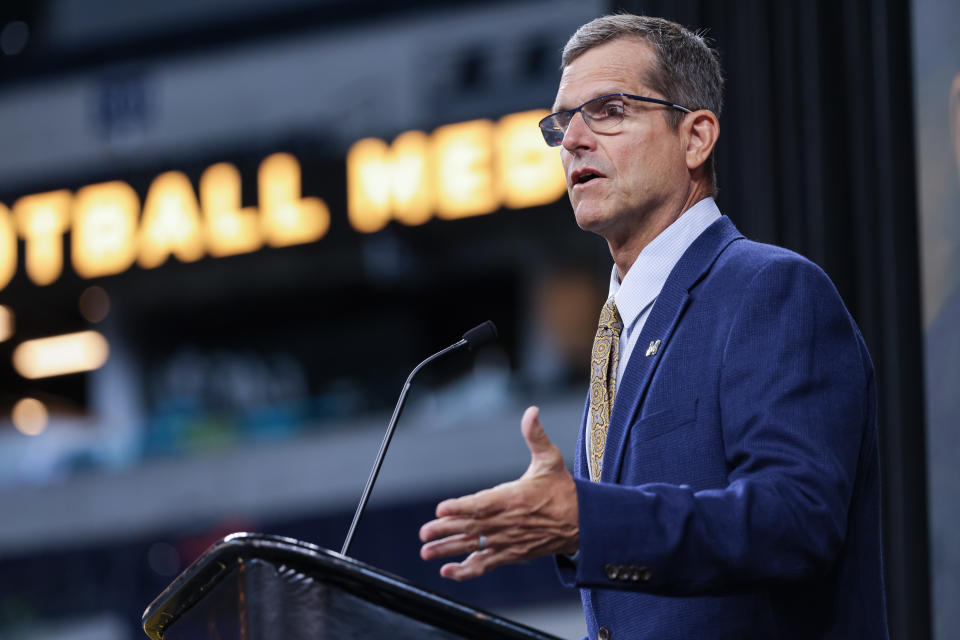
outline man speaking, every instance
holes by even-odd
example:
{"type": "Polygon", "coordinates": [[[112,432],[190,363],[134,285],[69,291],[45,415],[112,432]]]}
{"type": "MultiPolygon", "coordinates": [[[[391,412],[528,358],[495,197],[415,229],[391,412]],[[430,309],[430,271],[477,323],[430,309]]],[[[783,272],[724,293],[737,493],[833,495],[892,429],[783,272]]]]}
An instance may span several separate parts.
{"type": "Polygon", "coordinates": [[[478,576],[500,565],[555,553],[562,581],[580,588],[590,638],[804,638],[887,638],[882,577],[875,383],[872,364],[858,330],[829,279],[817,266],[790,251],[746,240],[716,206],[712,153],[719,134],[723,79],[717,55],[702,38],[669,20],[618,14],[583,25],[568,42],[562,56],[562,75],[553,113],[539,124],[547,145],[560,146],[569,195],[578,226],[606,238],[614,262],[609,298],[602,308],[590,363],[590,384],[572,477],[541,427],[535,406],[525,412],[520,426],[533,460],[520,479],[438,505],[435,519],[420,528],[424,560],[468,554],[465,560],[444,565],[440,574],[458,581],[478,576]]]}

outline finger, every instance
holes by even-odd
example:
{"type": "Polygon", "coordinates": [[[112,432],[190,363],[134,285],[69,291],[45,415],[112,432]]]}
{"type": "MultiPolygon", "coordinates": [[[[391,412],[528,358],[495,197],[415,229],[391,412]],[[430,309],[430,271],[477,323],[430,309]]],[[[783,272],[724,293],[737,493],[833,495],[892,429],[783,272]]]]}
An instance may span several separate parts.
{"type": "MultiPolygon", "coordinates": [[[[478,551],[481,535],[477,532],[472,533],[460,533],[438,539],[431,540],[422,546],[420,554],[422,559],[430,560],[457,555],[467,555],[478,551]]],[[[485,527],[483,530],[484,546],[486,550],[495,550],[507,547],[518,540],[518,534],[505,529],[493,529],[485,527]]]]}
{"type": "Polygon", "coordinates": [[[458,581],[474,578],[484,574],[487,569],[485,560],[497,553],[492,549],[487,549],[472,553],[460,563],[448,563],[443,565],[440,570],[441,577],[458,581]]]}
{"type": "Polygon", "coordinates": [[[437,518],[461,515],[470,512],[474,502],[473,495],[469,495],[458,498],[448,499],[441,502],[437,505],[435,512],[437,518]]]}
{"type": "Polygon", "coordinates": [[[553,453],[556,449],[545,432],[539,420],[539,408],[535,406],[531,406],[525,412],[521,421],[521,432],[533,457],[535,457],[553,453]]]}
{"type": "Polygon", "coordinates": [[[444,517],[429,522],[423,525],[420,530],[419,535],[421,541],[426,542],[459,534],[476,534],[477,524],[476,520],[469,518],[444,517]]]}
{"type": "Polygon", "coordinates": [[[426,561],[434,560],[440,558],[458,555],[466,555],[471,553],[477,551],[479,543],[479,536],[474,534],[459,534],[432,541],[422,546],[420,552],[421,558],[426,561]]]}
{"type": "Polygon", "coordinates": [[[511,483],[506,483],[472,494],[458,498],[445,500],[438,504],[436,510],[436,517],[441,518],[453,516],[461,516],[475,518],[486,518],[505,509],[511,490],[511,483]]]}
{"type": "Polygon", "coordinates": [[[440,575],[445,578],[461,581],[478,577],[497,567],[512,561],[509,551],[489,548],[482,551],[472,553],[463,561],[459,563],[447,563],[441,567],[440,575]]]}

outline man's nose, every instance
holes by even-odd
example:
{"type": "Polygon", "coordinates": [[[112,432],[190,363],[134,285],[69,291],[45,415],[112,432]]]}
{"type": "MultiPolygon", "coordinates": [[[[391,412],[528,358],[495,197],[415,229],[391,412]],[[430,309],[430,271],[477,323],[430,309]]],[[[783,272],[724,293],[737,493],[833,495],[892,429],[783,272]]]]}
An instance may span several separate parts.
{"type": "Polygon", "coordinates": [[[577,112],[572,118],[565,133],[562,141],[562,145],[567,151],[572,152],[577,149],[588,148],[592,147],[596,140],[595,135],[587,125],[582,112],[577,112]]]}

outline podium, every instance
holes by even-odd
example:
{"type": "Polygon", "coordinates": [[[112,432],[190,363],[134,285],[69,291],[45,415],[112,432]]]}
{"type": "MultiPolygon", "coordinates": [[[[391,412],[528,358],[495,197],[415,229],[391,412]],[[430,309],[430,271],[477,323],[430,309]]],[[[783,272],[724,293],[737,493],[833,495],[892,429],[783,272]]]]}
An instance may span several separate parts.
{"type": "Polygon", "coordinates": [[[554,640],[558,638],[451,600],[355,560],[302,541],[270,535],[239,533],[221,539],[187,568],[151,603],[142,616],[144,632],[154,640],[323,640],[362,638],[385,638],[401,640],[499,639],[554,640]]]}

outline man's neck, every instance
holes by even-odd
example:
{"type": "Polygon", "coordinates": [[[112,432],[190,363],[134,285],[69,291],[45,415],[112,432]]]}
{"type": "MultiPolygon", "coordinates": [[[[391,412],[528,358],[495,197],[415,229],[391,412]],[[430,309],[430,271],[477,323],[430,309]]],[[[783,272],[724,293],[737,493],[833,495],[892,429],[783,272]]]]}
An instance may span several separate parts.
{"type": "Polygon", "coordinates": [[[678,205],[675,201],[667,203],[657,211],[644,219],[637,228],[633,229],[622,237],[612,236],[607,238],[609,250],[617,267],[619,279],[622,280],[642,250],[685,212],[698,202],[711,195],[711,189],[698,183],[692,183],[689,191],[682,203],[678,205]]]}

